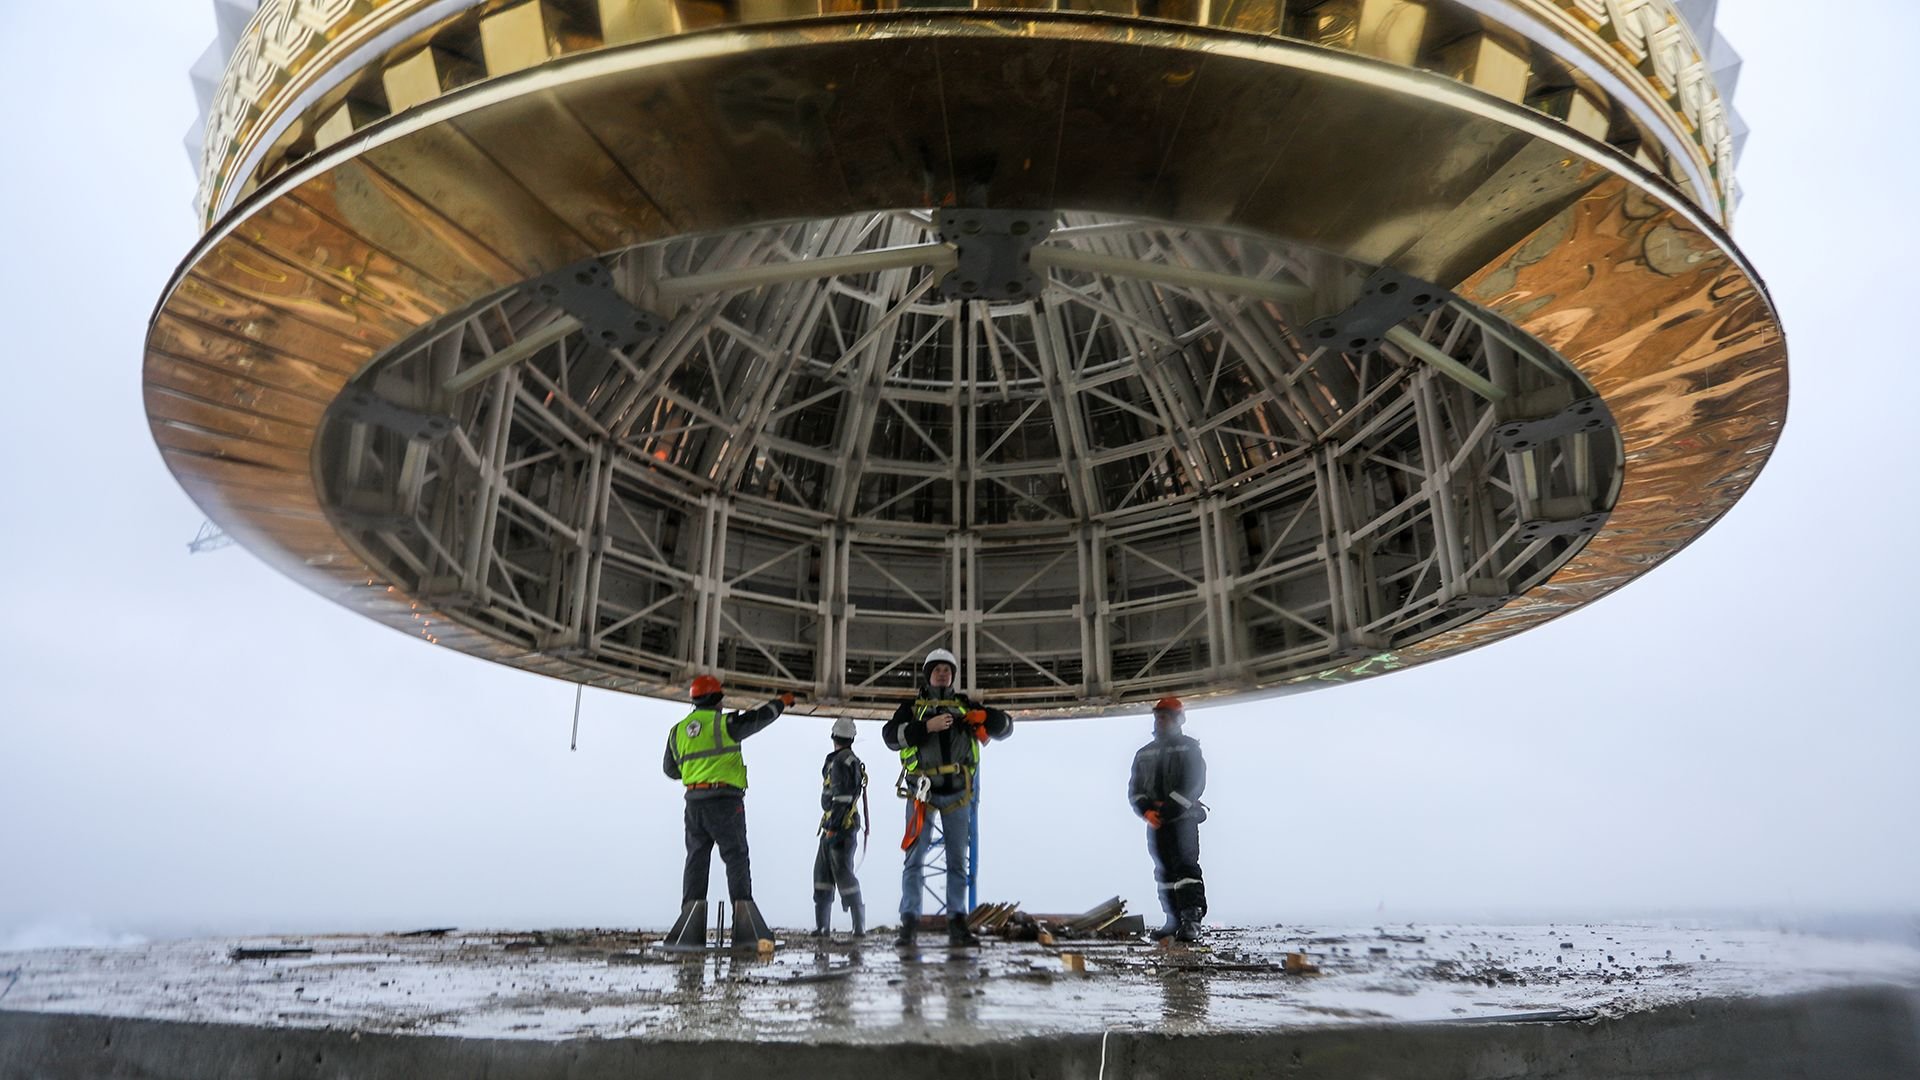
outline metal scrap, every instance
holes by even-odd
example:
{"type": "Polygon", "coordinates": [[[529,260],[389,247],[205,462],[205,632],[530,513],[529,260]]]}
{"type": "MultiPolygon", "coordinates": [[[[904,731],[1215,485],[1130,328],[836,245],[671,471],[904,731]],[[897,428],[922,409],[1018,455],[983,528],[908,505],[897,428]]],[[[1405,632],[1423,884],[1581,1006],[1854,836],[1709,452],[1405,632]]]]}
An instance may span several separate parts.
{"type": "Polygon", "coordinates": [[[235,947],[229,950],[229,959],[235,961],[311,955],[314,950],[310,947],[235,947]]]}

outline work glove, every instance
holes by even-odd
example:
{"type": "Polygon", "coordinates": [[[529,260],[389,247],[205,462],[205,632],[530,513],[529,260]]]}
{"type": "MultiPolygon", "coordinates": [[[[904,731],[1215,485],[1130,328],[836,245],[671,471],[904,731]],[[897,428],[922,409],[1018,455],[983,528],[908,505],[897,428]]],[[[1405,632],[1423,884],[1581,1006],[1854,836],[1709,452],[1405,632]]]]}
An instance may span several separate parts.
{"type": "Polygon", "coordinates": [[[1144,812],[1143,817],[1151,829],[1159,829],[1163,824],[1161,812],[1157,809],[1150,809],[1144,812]]]}
{"type": "Polygon", "coordinates": [[[784,707],[790,708],[795,704],[796,696],[792,691],[780,693],[779,699],[782,703],[784,707]]]}
{"type": "Polygon", "coordinates": [[[986,725],[987,714],[982,709],[973,709],[966,714],[965,721],[969,726],[976,741],[982,744],[988,743],[990,737],[986,725]]]}

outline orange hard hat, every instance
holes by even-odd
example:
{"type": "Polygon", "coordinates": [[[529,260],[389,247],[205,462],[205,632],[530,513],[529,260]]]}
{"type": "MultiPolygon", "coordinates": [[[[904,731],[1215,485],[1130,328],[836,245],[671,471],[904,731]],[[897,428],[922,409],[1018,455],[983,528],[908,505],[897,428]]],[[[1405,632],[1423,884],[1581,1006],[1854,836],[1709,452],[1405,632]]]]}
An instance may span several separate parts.
{"type": "Polygon", "coordinates": [[[723,689],[720,680],[715,676],[703,674],[695,678],[691,684],[689,694],[691,699],[697,699],[714,694],[722,693],[723,689]]]}
{"type": "Polygon", "coordinates": [[[1154,705],[1154,712],[1172,711],[1179,712],[1185,709],[1180,699],[1174,696],[1165,696],[1154,705]]]}

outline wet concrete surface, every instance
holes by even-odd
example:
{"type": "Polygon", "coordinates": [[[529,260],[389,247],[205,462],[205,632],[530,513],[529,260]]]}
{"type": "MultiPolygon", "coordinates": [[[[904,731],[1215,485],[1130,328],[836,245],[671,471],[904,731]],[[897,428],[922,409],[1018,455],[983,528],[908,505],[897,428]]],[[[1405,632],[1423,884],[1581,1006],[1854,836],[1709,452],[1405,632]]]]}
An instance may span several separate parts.
{"type": "Polygon", "coordinates": [[[977,950],[950,952],[935,939],[908,953],[895,950],[884,928],[855,943],[843,936],[823,945],[791,933],[771,959],[717,953],[684,959],[660,952],[657,934],[598,930],[202,940],[99,949],[54,949],[0,954],[0,981],[17,974],[0,1010],[360,1033],[542,1041],[604,1039],[964,1046],[1038,1036],[1119,1032],[1173,1037],[1229,1035],[1356,1025],[1585,1022],[1714,999],[1773,997],[1854,987],[1920,989],[1920,949],[1763,931],[1712,931],[1673,926],[1605,925],[1214,929],[1203,949],[1161,948],[1142,942],[989,943],[977,950]],[[1288,952],[1304,953],[1318,974],[1287,973],[1288,952]]]}
{"type": "Polygon", "coordinates": [[[760,1072],[785,1079],[850,1076],[1131,1078],[1276,1076],[1314,1078],[1633,1080],[1655,1076],[1873,1078],[1920,1075],[1920,949],[1782,934],[1617,924],[1513,927],[1425,927],[1216,929],[1203,949],[1158,948],[1142,942],[1008,943],[953,953],[935,942],[901,953],[881,928],[860,942],[792,937],[772,957],[662,954],[657,935],[618,931],[321,936],[0,953],[0,1078],[487,1077],[491,1080],[562,1076],[575,1080],[660,1075],[682,1080],[760,1072]],[[1318,972],[1287,972],[1287,953],[1302,953],[1318,972]]]}

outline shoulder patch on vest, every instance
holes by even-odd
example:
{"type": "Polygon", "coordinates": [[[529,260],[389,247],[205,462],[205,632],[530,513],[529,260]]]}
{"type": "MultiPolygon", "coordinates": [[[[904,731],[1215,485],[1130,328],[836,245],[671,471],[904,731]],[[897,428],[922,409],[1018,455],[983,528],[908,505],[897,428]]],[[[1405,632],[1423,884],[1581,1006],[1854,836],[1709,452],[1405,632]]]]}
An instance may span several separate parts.
{"type": "Polygon", "coordinates": [[[697,718],[692,718],[687,721],[685,727],[686,737],[690,739],[699,737],[703,729],[701,721],[697,718]]]}

